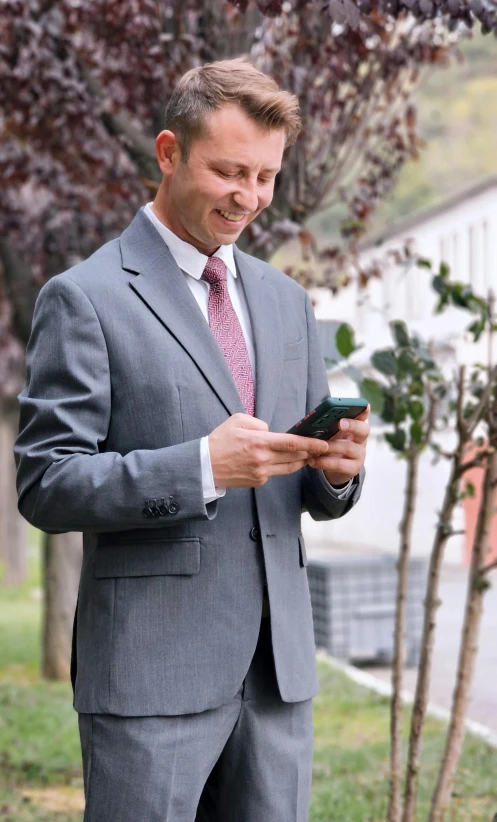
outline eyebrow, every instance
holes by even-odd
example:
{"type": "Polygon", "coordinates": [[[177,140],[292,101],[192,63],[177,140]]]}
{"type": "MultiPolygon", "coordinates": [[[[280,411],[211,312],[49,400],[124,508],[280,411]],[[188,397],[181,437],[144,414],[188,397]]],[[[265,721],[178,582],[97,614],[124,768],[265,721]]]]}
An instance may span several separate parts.
{"type": "MultiPolygon", "coordinates": [[[[244,170],[248,170],[248,166],[242,163],[226,158],[219,158],[218,162],[231,165],[244,170]]],[[[267,168],[263,169],[263,172],[273,172],[277,173],[282,169],[279,167],[275,167],[271,168],[267,168]]]]}

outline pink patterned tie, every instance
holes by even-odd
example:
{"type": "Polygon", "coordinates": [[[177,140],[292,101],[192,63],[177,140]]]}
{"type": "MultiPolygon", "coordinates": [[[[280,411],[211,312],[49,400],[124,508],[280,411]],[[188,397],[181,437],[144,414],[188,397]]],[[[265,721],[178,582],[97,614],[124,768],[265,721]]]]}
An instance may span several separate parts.
{"type": "Polygon", "coordinates": [[[207,262],[202,277],[210,284],[208,306],[209,325],[229,366],[247,414],[254,415],[255,411],[255,399],[253,378],[251,365],[241,326],[229,295],[227,281],[227,269],[223,261],[213,255],[207,262]]]}

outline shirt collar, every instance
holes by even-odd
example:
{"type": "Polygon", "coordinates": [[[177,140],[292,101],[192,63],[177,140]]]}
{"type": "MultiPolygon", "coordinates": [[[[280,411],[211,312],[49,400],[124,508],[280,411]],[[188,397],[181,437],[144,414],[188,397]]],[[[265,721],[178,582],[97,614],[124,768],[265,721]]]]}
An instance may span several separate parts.
{"type": "MultiPolygon", "coordinates": [[[[199,281],[210,257],[201,253],[193,246],[180,238],[159,220],[151,208],[153,202],[149,202],[143,207],[143,211],[151,221],[167,245],[176,262],[181,269],[199,281]]],[[[237,274],[233,251],[233,244],[220,246],[213,256],[222,260],[235,279],[237,274]]]]}

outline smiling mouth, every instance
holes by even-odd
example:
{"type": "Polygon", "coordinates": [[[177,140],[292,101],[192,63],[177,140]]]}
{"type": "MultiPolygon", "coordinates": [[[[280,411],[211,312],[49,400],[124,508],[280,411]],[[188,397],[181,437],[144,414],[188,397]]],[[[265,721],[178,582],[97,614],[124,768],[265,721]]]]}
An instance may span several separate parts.
{"type": "Polygon", "coordinates": [[[225,220],[232,223],[238,223],[242,222],[247,215],[246,214],[242,214],[216,209],[216,212],[225,220]]]}

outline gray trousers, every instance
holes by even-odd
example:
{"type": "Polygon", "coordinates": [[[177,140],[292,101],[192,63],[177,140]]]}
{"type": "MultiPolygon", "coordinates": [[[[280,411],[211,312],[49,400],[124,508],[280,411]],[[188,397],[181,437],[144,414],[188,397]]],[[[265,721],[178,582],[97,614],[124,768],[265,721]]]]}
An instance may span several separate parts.
{"type": "Polygon", "coordinates": [[[178,716],[122,717],[111,715],[79,714],[86,805],[84,822],[307,822],[311,788],[313,739],[312,700],[285,704],[279,696],[271,647],[270,620],[263,617],[256,650],[247,675],[234,699],[220,707],[199,713],[178,716]]]}

